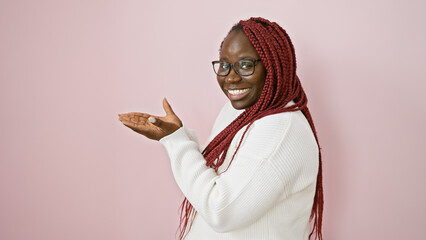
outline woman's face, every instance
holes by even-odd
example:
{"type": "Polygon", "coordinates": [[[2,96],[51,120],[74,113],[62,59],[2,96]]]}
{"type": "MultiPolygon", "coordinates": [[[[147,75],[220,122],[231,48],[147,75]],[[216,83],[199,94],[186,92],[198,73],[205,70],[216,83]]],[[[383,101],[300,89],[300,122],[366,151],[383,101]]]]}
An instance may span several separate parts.
{"type": "MultiPolygon", "coordinates": [[[[255,63],[255,70],[253,74],[249,76],[239,76],[232,67],[228,75],[226,76],[217,76],[217,80],[222,90],[231,102],[232,106],[236,109],[245,109],[251,106],[259,99],[265,82],[266,74],[266,70],[263,63],[260,61],[255,63]]],[[[224,40],[220,53],[220,61],[225,61],[231,64],[244,59],[260,59],[254,47],[246,35],[240,31],[232,31],[224,40]]]]}

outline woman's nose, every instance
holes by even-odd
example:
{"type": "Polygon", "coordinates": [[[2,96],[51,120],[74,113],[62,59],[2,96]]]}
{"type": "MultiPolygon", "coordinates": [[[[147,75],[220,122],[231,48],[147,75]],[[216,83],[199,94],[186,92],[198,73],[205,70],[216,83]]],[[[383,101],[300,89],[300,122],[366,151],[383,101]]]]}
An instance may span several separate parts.
{"type": "Polygon", "coordinates": [[[241,80],[241,76],[240,75],[236,73],[234,68],[231,68],[229,74],[225,77],[225,81],[230,82],[237,82],[241,80]]]}

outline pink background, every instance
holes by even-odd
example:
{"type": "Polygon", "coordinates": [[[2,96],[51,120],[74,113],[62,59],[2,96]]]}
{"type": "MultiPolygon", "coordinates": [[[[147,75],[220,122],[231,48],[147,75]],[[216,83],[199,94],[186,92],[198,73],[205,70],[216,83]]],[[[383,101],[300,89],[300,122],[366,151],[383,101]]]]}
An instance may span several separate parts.
{"type": "Polygon", "coordinates": [[[425,1],[330,1],[208,1],[75,1],[0,1],[0,181],[0,239],[9,240],[93,240],[173,239],[178,221],[178,210],[182,196],[173,178],[165,151],[159,143],[148,140],[123,126],[118,120],[117,113],[136,111],[162,115],[161,100],[166,96],[185,124],[198,131],[201,142],[205,142],[216,115],[226,99],[217,85],[210,61],[217,59],[219,45],[230,27],[239,20],[254,16],[261,16],[277,22],[287,30],[295,45],[298,62],[298,72],[307,95],[323,151],[325,200],[324,235],[326,240],[391,239],[422,239],[426,214],[426,146],[425,142],[426,98],[426,50],[425,1]]]}

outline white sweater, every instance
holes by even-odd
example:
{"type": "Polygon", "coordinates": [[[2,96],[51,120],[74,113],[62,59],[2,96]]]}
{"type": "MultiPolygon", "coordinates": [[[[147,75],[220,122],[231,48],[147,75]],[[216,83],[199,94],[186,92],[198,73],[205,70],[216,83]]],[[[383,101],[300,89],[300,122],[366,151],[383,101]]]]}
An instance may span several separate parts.
{"type": "MultiPolygon", "coordinates": [[[[206,166],[198,141],[193,132],[184,126],[168,136],[162,138],[160,142],[165,146],[171,161],[172,172],[178,185],[197,212],[194,222],[186,240],[307,240],[309,233],[309,218],[314,199],[318,165],[318,147],[309,123],[301,111],[273,114],[255,121],[247,132],[239,149],[228,170],[224,172],[228,165],[246,127],[240,130],[235,136],[227,153],[226,160],[217,173],[211,168],[206,166]]],[[[215,123],[208,141],[210,141],[244,110],[235,110],[229,101],[222,109],[215,123]]]]}

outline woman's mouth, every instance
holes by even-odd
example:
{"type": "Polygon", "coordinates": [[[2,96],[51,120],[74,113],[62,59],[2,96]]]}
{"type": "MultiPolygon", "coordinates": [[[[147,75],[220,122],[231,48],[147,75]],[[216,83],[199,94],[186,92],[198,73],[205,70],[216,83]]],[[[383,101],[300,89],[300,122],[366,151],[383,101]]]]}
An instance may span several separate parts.
{"type": "Polygon", "coordinates": [[[245,88],[247,89],[241,89],[227,90],[228,95],[227,93],[229,99],[232,100],[239,100],[243,98],[248,94],[249,90],[249,88],[245,88]]]}

